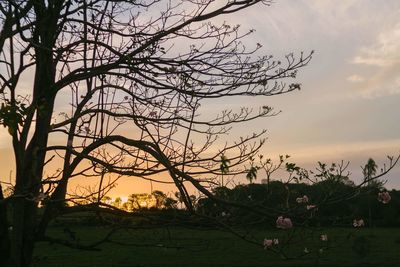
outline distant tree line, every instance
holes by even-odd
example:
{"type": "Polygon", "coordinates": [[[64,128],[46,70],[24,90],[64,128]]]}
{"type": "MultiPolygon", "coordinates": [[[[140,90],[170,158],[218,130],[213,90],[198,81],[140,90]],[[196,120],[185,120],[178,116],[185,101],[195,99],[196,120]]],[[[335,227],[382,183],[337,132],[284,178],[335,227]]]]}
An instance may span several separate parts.
{"type": "MultiPolygon", "coordinates": [[[[324,180],[314,184],[300,183],[286,183],[279,181],[272,181],[268,184],[262,184],[254,183],[238,185],[233,188],[222,186],[214,188],[213,193],[216,197],[231,202],[237,202],[264,209],[265,213],[291,217],[295,226],[304,226],[353,227],[354,220],[363,220],[366,227],[400,227],[400,191],[396,190],[387,191],[380,183],[374,183],[361,188],[357,187],[346,177],[336,179],[324,180]],[[379,201],[379,195],[382,191],[390,196],[390,201],[386,202],[379,201]]],[[[150,193],[131,194],[124,203],[120,197],[113,199],[104,196],[103,201],[117,208],[130,212],[148,216],[152,218],[163,217],[163,222],[167,217],[182,216],[191,216],[179,203],[183,203],[179,197],[179,193],[169,196],[163,192],[157,190],[150,193]]],[[[222,223],[236,226],[253,224],[264,227],[276,228],[276,221],[270,216],[264,216],[262,212],[257,213],[215,202],[210,198],[204,197],[196,199],[192,196],[197,214],[202,215],[206,218],[213,218],[222,223]]],[[[205,221],[197,219],[195,220],[184,220],[187,224],[201,224],[205,221]]],[[[143,223],[150,223],[146,220],[142,220],[143,223]]],[[[139,222],[134,219],[129,222],[139,222]]]]}
{"type": "MultiPolygon", "coordinates": [[[[217,197],[265,208],[265,212],[272,213],[279,211],[276,216],[290,214],[295,220],[295,224],[305,226],[352,226],[352,221],[363,219],[367,226],[388,227],[400,226],[400,191],[396,190],[386,191],[383,187],[374,185],[358,188],[350,180],[325,180],[314,184],[298,183],[285,183],[278,181],[272,181],[268,184],[255,184],[239,185],[231,189],[224,187],[215,188],[214,193],[217,197]],[[387,192],[390,196],[390,202],[383,203],[377,199],[380,192],[387,192]]],[[[275,220],[269,219],[261,214],[255,213],[214,202],[207,198],[202,198],[197,203],[198,212],[214,217],[219,217],[223,220],[235,224],[247,224],[251,222],[275,227],[275,220]]]]}

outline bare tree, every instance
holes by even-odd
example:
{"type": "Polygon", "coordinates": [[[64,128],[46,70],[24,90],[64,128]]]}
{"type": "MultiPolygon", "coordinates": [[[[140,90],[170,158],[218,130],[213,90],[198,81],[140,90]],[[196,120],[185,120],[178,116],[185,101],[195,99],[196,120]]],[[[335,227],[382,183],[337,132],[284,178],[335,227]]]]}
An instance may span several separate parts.
{"type": "Polygon", "coordinates": [[[15,178],[12,183],[14,193],[0,202],[12,206],[9,266],[30,266],[35,241],[58,241],[46,236],[46,229],[50,221],[64,213],[86,209],[116,211],[112,206],[100,201],[120,176],[133,176],[157,182],[175,184],[188,211],[194,210],[187,188],[188,183],[206,196],[213,197],[207,187],[221,174],[221,158],[229,159],[230,175],[243,172],[241,165],[256,154],[263,142],[264,132],[251,134],[235,142],[228,142],[210,151],[219,137],[227,134],[233,125],[263,117],[273,116],[278,113],[268,106],[263,106],[256,110],[244,107],[238,110],[224,110],[210,118],[200,117],[201,107],[209,100],[239,96],[272,96],[300,89],[300,84],[287,82],[295,77],[298,69],[306,65],[311,59],[311,54],[287,55],[282,62],[270,56],[256,56],[262,45],[257,44],[247,47],[240,41],[254,31],[242,31],[239,25],[218,22],[217,17],[231,14],[256,5],[270,5],[270,0],[226,0],[222,1],[202,0],[175,1],[147,0],[130,1],[126,0],[11,0],[0,2],[1,31],[0,36],[0,95],[1,99],[0,122],[11,134],[16,166],[15,178]],[[85,192],[67,190],[70,180],[86,178],[98,178],[96,185],[85,192]],[[65,205],[68,202],[77,203],[84,199],[88,204],[82,206],[65,205]],[[43,214],[38,215],[39,202],[43,205],[43,214]],[[161,179],[159,174],[168,174],[167,178],[161,179]],[[63,166],[56,170],[51,164],[63,166]]]}

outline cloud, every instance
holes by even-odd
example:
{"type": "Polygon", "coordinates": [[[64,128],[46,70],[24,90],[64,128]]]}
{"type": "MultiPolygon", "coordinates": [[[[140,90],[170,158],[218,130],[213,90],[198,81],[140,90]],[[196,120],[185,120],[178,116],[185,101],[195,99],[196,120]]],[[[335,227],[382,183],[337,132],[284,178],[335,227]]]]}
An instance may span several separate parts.
{"type": "MultiPolygon", "coordinates": [[[[371,0],[343,0],[338,4],[339,1],[329,0],[302,0],[303,5],[315,16],[313,20],[310,21],[306,27],[314,28],[317,26],[321,30],[320,34],[324,36],[335,36],[335,38],[345,38],[341,40],[347,40],[351,39],[356,42],[365,38],[367,38],[382,26],[382,21],[386,19],[397,21],[397,17],[392,15],[393,11],[400,7],[397,0],[387,1],[383,4],[379,1],[371,0]]],[[[295,1],[290,1],[291,5],[295,1]]]]}
{"type": "Polygon", "coordinates": [[[329,161],[329,160],[334,161],[345,159],[359,158],[364,160],[368,156],[379,157],[384,158],[388,155],[396,155],[400,147],[400,139],[388,139],[364,141],[352,142],[341,142],[320,144],[310,145],[311,144],[304,145],[300,144],[296,146],[286,147],[269,147],[269,154],[277,154],[288,153],[297,159],[302,163],[314,163],[318,160],[329,161]]]}
{"type": "Polygon", "coordinates": [[[353,75],[347,78],[348,81],[357,82],[361,83],[357,89],[364,97],[371,98],[381,97],[387,95],[400,94],[400,22],[394,26],[388,27],[382,31],[370,45],[362,47],[350,62],[361,67],[367,67],[372,73],[368,75],[368,79],[360,80],[357,75],[353,75]]]}
{"type": "Polygon", "coordinates": [[[356,74],[354,74],[348,77],[347,78],[348,81],[353,82],[362,82],[366,79],[364,77],[356,74]]]}
{"type": "Polygon", "coordinates": [[[368,99],[380,98],[381,97],[396,95],[400,94],[400,77],[397,72],[395,75],[391,72],[382,71],[377,74],[364,82],[360,82],[360,86],[356,87],[356,94],[368,99]]]}
{"type": "Polygon", "coordinates": [[[360,64],[376,66],[381,67],[389,67],[400,63],[400,23],[395,26],[380,34],[377,39],[375,43],[369,46],[361,48],[359,55],[354,58],[352,62],[356,64],[360,64]]]}

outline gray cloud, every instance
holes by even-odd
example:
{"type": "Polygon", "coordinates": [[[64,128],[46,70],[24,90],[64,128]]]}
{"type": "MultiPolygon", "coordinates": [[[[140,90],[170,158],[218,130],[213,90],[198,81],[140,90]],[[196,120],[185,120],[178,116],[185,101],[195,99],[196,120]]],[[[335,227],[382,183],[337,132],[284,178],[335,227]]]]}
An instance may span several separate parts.
{"type": "Polygon", "coordinates": [[[387,95],[400,94],[400,23],[396,24],[396,25],[386,29],[381,32],[373,43],[367,46],[361,47],[356,56],[352,59],[351,63],[365,68],[366,67],[372,68],[372,73],[358,89],[357,91],[361,93],[365,97],[371,98],[384,96],[387,95]]]}

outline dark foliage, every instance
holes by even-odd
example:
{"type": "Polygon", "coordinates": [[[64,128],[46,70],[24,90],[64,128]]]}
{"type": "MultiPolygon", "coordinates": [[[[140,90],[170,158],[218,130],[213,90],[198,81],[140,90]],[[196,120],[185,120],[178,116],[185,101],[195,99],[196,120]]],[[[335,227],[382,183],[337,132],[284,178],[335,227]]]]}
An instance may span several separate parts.
{"type": "MultiPolygon", "coordinates": [[[[347,226],[351,227],[353,219],[359,219],[363,218],[369,226],[367,219],[369,215],[369,202],[371,209],[373,222],[372,226],[383,227],[393,227],[400,226],[400,192],[396,190],[390,191],[391,201],[387,204],[380,203],[377,198],[380,189],[367,187],[357,188],[352,185],[337,181],[328,180],[310,185],[304,183],[286,184],[276,181],[270,183],[268,192],[266,184],[259,184],[239,185],[232,189],[224,187],[219,187],[214,190],[214,194],[220,198],[256,206],[263,207],[266,213],[276,213],[276,217],[282,215],[291,216],[296,219],[297,224],[313,226],[347,226]],[[305,195],[309,197],[309,205],[316,205],[316,208],[307,210],[307,205],[297,203],[295,199],[305,195]],[[284,210],[287,214],[280,214],[278,211],[284,210]],[[288,195],[288,203],[285,202],[288,195]]],[[[203,198],[198,201],[197,210],[205,215],[215,217],[221,217],[227,222],[238,224],[256,223],[269,225],[274,228],[276,222],[268,216],[265,216],[241,209],[237,209],[224,205],[218,204],[207,198],[203,198]]]]}

